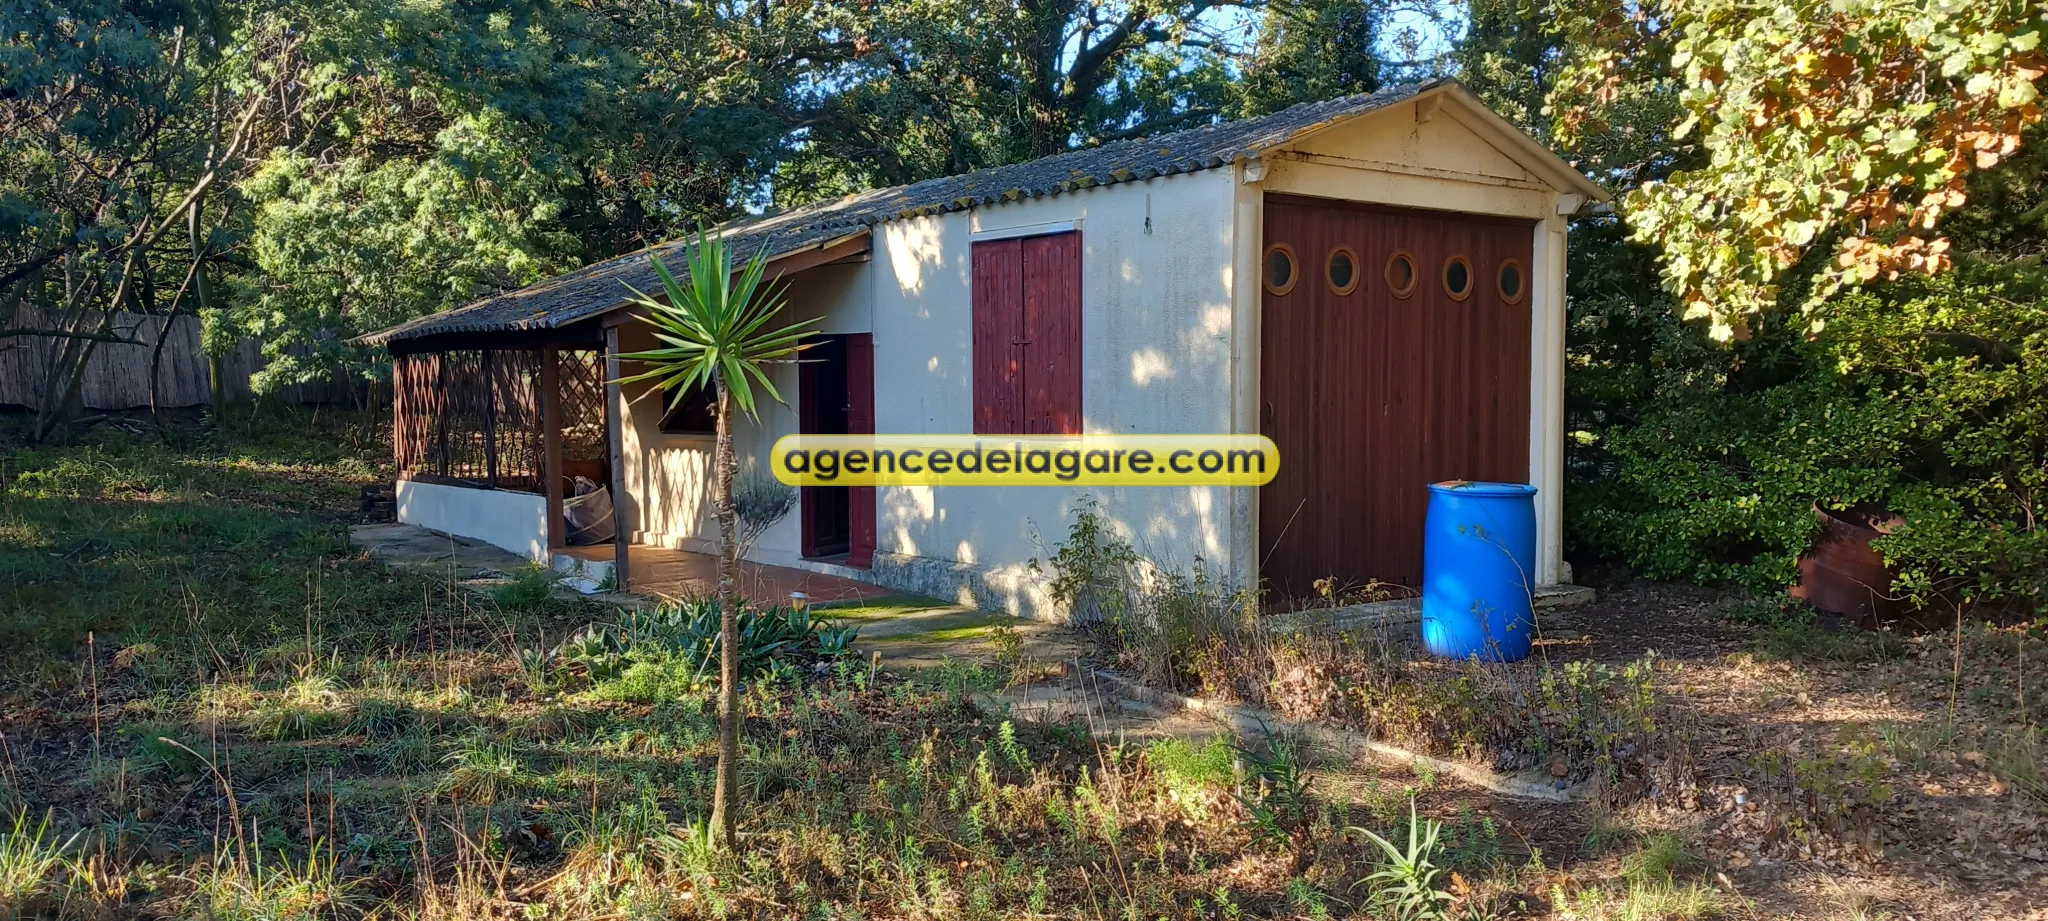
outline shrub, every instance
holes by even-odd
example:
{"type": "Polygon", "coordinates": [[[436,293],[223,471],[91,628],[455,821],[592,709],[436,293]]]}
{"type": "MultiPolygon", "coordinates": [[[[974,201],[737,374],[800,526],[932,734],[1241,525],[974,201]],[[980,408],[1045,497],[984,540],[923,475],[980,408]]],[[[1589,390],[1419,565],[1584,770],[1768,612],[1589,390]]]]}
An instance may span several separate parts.
{"type": "MultiPolygon", "coordinates": [[[[1835,508],[1873,502],[1905,516],[1906,526],[1877,545],[1900,575],[1896,589],[1916,601],[2038,601],[2048,588],[2048,533],[2036,526],[2036,512],[2048,493],[2048,337],[2048,276],[2039,265],[2041,226],[1976,208],[1956,215],[1957,270],[1942,276],[1882,282],[1835,297],[1810,318],[1786,313],[1763,317],[1749,340],[1722,347],[1677,318],[1679,311],[1642,274],[1644,251],[1615,242],[1615,226],[1586,225],[1574,240],[1571,311],[1569,538],[1577,552],[1625,561],[1648,576],[1779,589],[1793,578],[1795,561],[1819,532],[1812,505],[1835,508]]],[[[2041,200],[2048,145],[2035,141],[2015,160],[1973,182],[1972,201],[2041,200]]],[[[1805,298],[1796,272],[1783,293],[1789,304],[1805,298]]]]}
{"type": "Polygon", "coordinates": [[[1198,557],[1187,570],[1176,570],[1144,559],[1107,521],[1094,497],[1083,497],[1065,540],[1054,547],[1043,562],[1035,557],[1029,564],[1034,572],[1051,574],[1047,592],[1073,621],[1094,624],[1118,650],[1119,664],[1150,680],[1178,687],[1221,691],[1228,684],[1227,648],[1252,630],[1258,613],[1258,592],[1235,586],[1213,574],[1198,557]]]}
{"type": "MultiPolygon", "coordinates": [[[[680,603],[666,603],[649,610],[626,612],[616,624],[592,626],[561,644],[553,654],[562,663],[580,667],[593,681],[620,677],[634,662],[655,663],[672,679],[680,673],[715,677],[721,611],[715,598],[680,603]]],[[[749,681],[770,670],[777,661],[807,666],[849,655],[858,628],[838,625],[807,610],[779,606],[765,609],[744,607],[738,615],[741,676],[749,681]]]]}

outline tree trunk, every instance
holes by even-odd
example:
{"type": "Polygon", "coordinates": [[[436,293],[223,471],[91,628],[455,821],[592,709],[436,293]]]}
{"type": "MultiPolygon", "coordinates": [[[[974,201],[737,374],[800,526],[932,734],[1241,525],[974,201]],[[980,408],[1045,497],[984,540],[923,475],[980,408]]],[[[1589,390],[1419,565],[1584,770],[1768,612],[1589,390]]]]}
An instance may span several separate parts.
{"type": "Polygon", "coordinates": [[[719,725],[718,762],[710,827],[719,846],[729,848],[735,836],[736,812],[731,801],[737,796],[740,722],[738,691],[739,671],[735,549],[736,513],[733,501],[734,450],[731,426],[731,396],[725,381],[716,377],[717,411],[714,460],[713,499],[720,535],[717,592],[720,615],[720,683],[717,709],[719,725]]]}

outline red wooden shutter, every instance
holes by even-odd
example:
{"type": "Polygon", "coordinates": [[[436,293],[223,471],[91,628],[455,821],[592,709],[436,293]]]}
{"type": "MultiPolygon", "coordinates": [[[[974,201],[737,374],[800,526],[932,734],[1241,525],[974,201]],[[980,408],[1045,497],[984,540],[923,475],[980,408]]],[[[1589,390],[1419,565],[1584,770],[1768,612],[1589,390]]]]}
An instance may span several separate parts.
{"type": "MultiPolygon", "coordinates": [[[[871,435],[876,433],[872,334],[853,334],[845,337],[848,402],[847,432],[851,435],[871,435]]],[[[849,488],[849,550],[846,566],[870,569],[877,543],[876,489],[871,486],[849,488]]]]}
{"type": "Polygon", "coordinates": [[[1023,329],[1027,332],[1023,433],[1069,435],[1081,433],[1081,246],[1077,231],[1023,238],[1023,329]]]}
{"type": "Polygon", "coordinates": [[[1013,239],[973,243],[971,272],[974,429],[975,434],[1014,434],[1022,431],[1023,388],[1021,351],[1025,346],[1023,320],[1023,265],[1021,240],[1013,239]]]}

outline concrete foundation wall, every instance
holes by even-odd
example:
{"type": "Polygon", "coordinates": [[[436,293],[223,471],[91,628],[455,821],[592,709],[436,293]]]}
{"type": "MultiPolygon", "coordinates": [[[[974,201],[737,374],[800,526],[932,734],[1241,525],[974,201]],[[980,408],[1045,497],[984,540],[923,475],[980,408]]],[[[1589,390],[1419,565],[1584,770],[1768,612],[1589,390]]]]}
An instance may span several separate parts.
{"type": "Polygon", "coordinates": [[[524,556],[540,564],[549,561],[545,498],[535,494],[454,486],[399,480],[395,491],[397,521],[452,535],[479,540],[524,556]]]}

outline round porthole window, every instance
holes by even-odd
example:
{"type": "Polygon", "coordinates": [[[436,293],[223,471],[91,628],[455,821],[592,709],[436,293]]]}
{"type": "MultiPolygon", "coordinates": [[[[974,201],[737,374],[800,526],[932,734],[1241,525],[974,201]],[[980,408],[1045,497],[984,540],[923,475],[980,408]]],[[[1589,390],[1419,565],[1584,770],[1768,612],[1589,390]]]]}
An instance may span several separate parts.
{"type": "Polygon", "coordinates": [[[1453,255],[1446,260],[1443,272],[1443,282],[1446,294],[1454,300],[1464,301],[1471,293],[1472,280],[1469,262],[1462,256],[1453,255]]]}
{"type": "Polygon", "coordinates": [[[1284,243],[1277,243],[1268,247],[1263,261],[1264,285],[1266,291],[1275,295],[1285,295],[1291,291],[1298,279],[1298,266],[1296,256],[1291,247],[1284,243]]]}
{"type": "Polygon", "coordinates": [[[1360,280],[1358,274],[1355,254],[1349,245],[1337,245],[1329,254],[1326,263],[1326,278],[1332,293],[1338,295],[1347,295],[1356,289],[1360,280]]]}
{"type": "Polygon", "coordinates": [[[1526,282],[1521,264],[1516,259],[1507,259],[1501,265],[1497,276],[1499,293],[1503,301],[1512,304],[1521,302],[1526,290],[1526,282]]]}
{"type": "Polygon", "coordinates": [[[1418,275],[1414,259],[1406,250],[1395,252],[1390,256],[1386,265],[1385,274],[1390,293],[1399,298],[1406,298],[1412,294],[1417,284],[1418,275]]]}

